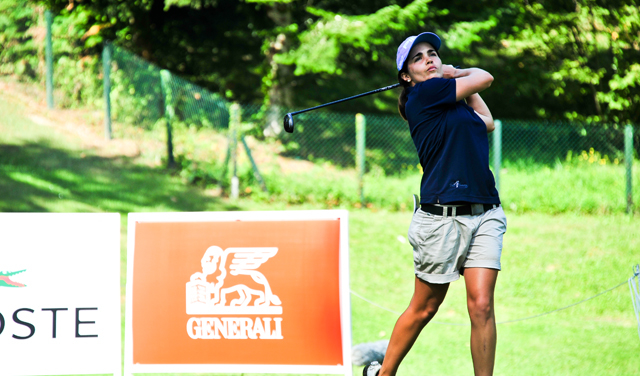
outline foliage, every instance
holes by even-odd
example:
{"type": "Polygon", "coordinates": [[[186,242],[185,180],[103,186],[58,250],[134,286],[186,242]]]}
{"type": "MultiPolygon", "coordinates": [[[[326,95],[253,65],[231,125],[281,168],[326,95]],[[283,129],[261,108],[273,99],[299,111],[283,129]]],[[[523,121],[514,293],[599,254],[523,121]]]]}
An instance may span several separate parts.
{"type": "Polygon", "coordinates": [[[164,115],[162,88],[159,68],[146,62],[138,56],[131,54],[116,46],[112,46],[112,67],[110,100],[112,105],[112,117],[117,121],[138,126],[145,129],[152,129],[164,115]]]}
{"type": "Polygon", "coordinates": [[[38,21],[43,15],[42,9],[25,6],[20,6],[23,1],[13,0],[0,0],[0,42],[0,74],[14,74],[18,76],[35,79],[41,71],[40,62],[42,54],[37,53],[43,50],[42,44],[45,34],[43,29],[37,27],[38,21]]]}
{"type": "MultiPolygon", "coordinates": [[[[263,30],[268,30],[271,24],[265,16],[266,7],[259,4],[248,4],[243,2],[227,1],[207,3],[198,1],[191,6],[181,6],[187,2],[170,2],[145,0],[133,2],[102,0],[76,4],[69,12],[75,12],[85,8],[90,14],[91,25],[99,36],[131,51],[162,68],[170,70],[190,80],[224,96],[245,101],[252,101],[260,96],[262,65],[261,49],[263,42],[263,30]]],[[[70,3],[66,0],[48,0],[43,2],[55,12],[63,13],[70,3]]]]}
{"type": "MultiPolygon", "coordinates": [[[[54,12],[54,45],[58,102],[65,106],[96,102],[100,96],[99,57],[103,41],[109,40],[225,98],[253,104],[274,104],[285,108],[308,107],[395,82],[395,49],[406,36],[430,29],[444,38],[443,62],[465,67],[480,66],[496,76],[493,86],[482,94],[496,118],[536,118],[625,124],[639,122],[640,92],[637,82],[640,77],[638,34],[640,30],[640,15],[637,1],[603,0],[552,1],[544,0],[516,2],[501,0],[474,2],[458,0],[358,0],[354,1],[320,0],[310,3],[305,0],[170,0],[160,1],[144,0],[132,2],[109,0],[77,2],[66,0],[1,0],[0,24],[4,30],[0,37],[0,71],[43,82],[43,11],[46,6],[54,12]]],[[[334,106],[335,110],[395,113],[396,92],[387,92],[334,106]]]]}
{"type": "MultiPolygon", "coordinates": [[[[52,43],[54,66],[55,101],[60,107],[95,106],[102,94],[101,65],[97,52],[101,50],[101,37],[94,34],[91,28],[92,18],[90,12],[80,6],[74,13],[66,9],[62,10],[60,16],[54,18],[52,28],[52,43]]],[[[44,7],[20,0],[1,0],[0,5],[0,23],[4,32],[0,34],[0,42],[3,47],[0,51],[0,74],[13,74],[22,79],[45,82],[44,43],[46,32],[44,17],[44,7]]]]}
{"type": "Polygon", "coordinates": [[[92,27],[92,15],[85,7],[77,7],[73,13],[66,9],[62,10],[60,16],[54,18],[52,29],[52,46],[54,53],[54,82],[57,90],[56,103],[63,108],[88,106],[93,107],[102,105],[102,64],[97,52],[101,50],[102,36],[93,34],[92,27]]]}
{"type": "MultiPolygon", "coordinates": [[[[533,2],[522,7],[514,20],[511,34],[502,36],[500,54],[512,58],[525,57],[519,62],[526,67],[533,58],[542,69],[535,72],[548,81],[548,90],[563,108],[562,113],[563,117],[570,120],[607,121],[618,123],[635,123],[639,121],[640,95],[637,85],[640,69],[637,63],[640,53],[637,36],[640,31],[639,7],[635,1],[617,2],[589,0],[584,0],[562,5],[543,1],[533,2]]],[[[546,116],[547,109],[540,107],[539,112],[546,116]]]]}
{"type": "MultiPolygon", "coordinates": [[[[443,60],[461,66],[480,66],[492,72],[496,78],[493,87],[482,94],[497,118],[520,117],[621,123],[638,122],[640,91],[637,86],[640,70],[637,64],[639,51],[637,36],[640,26],[639,8],[636,2],[582,0],[573,2],[538,1],[519,3],[504,1],[492,1],[477,3],[438,0],[430,2],[415,1],[404,9],[390,6],[367,15],[347,16],[309,8],[310,12],[322,17],[300,35],[298,48],[289,53],[289,58],[280,61],[296,64],[296,74],[321,72],[347,78],[356,85],[366,77],[357,75],[362,61],[375,68],[372,79],[363,80],[368,85],[385,71],[392,73],[394,49],[407,34],[430,29],[444,36],[443,60]],[[405,18],[401,27],[386,17],[392,10],[417,16],[417,23],[405,18]]],[[[391,95],[384,95],[377,104],[377,109],[392,110],[393,104],[384,105],[379,102],[392,100],[391,95]]]]}
{"type": "Polygon", "coordinates": [[[403,8],[397,5],[392,5],[382,8],[371,14],[363,15],[343,15],[308,6],[307,11],[320,19],[303,32],[298,35],[299,47],[276,60],[281,63],[295,65],[295,75],[302,75],[308,73],[325,73],[340,75],[347,69],[347,65],[351,61],[339,60],[339,56],[349,47],[354,49],[345,55],[351,60],[360,61],[370,59],[375,62],[381,58],[381,52],[385,54],[387,47],[395,41],[390,33],[399,34],[404,32],[410,27],[425,26],[425,20],[421,15],[428,15],[428,6],[429,0],[418,0],[403,8]]]}

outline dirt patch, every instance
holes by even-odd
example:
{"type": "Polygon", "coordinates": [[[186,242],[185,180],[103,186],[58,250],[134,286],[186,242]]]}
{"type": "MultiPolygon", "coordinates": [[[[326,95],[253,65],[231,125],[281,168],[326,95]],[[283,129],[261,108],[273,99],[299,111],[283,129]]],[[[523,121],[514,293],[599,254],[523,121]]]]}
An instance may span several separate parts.
{"type": "Polygon", "coordinates": [[[135,141],[123,139],[106,139],[104,128],[104,113],[100,110],[76,109],[48,109],[45,98],[45,90],[36,84],[19,82],[9,77],[0,77],[0,91],[21,103],[26,110],[26,117],[38,125],[55,128],[65,134],[79,138],[82,147],[92,150],[96,155],[106,157],[124,156],[135,157],[140,155],[140,148],[135,141]]]}
{"type": "Polygon", "coordinates": [[[312,170],[314,166],[313,162],[302,160],[295,160],[288,158],[283,157],[278,155],[277,161],[280,168],[285,174],[306,172],[312,170]]]}
{"type": "Polygon", "coordinates": [[[245,139],[255,161],[258,166],[271,167],[276,166],[281,172],[285,174],[307,172],[312,170],[314,166],[312,162],[305,160],[287,158],[280,155],[279,154],[283,147],[279,141],[264,142],[257,140],[254,137],[248,136],[245,139]]]}
{"type": "MultiPolygon", "coordinates": [[[[0,91],[17,100],[24,106],[27,117],[33,122],[42,126],[54,128],[63,133],[79,139],[81,146],[102,157],[139,157],[138,162],[155,166],[161,165],[161,159],[166,153],[164,137],[142,137],[143,130],[126,124],[112,123],[113,134],[117,134],[119,138],[106,139],[104,125],[104,111],[100,109],[47,109],[44,84],[21,82],[10,76],[0,76],[0,91]]],[[[229,143],[226,136],[208,129],[194,132],[188,130],[182,135],[176,130],[174,137],[174,149],[176,153],[183,153],[190,158],[208,160],[224,158],[229,143]],[[181,136],[192,139],[186,144],[180,145],[181,136]],[[184,150],[188,144],[191,150],[184,150]]],[[[276,170],[285,174],[293,174],[311,171],[314,167],[313,163],[306,160],[287,158],[280,155],[283,147],[279,140],[261,141],[247,135],[245,139],[255,161],[261,171],[276,170]]],[[[243,144],[239,142],[238,149],[239,163],[248,163],[243,144]]],[[[334,166],[323,166],[323,168],[334,170],[334,166]]]]}

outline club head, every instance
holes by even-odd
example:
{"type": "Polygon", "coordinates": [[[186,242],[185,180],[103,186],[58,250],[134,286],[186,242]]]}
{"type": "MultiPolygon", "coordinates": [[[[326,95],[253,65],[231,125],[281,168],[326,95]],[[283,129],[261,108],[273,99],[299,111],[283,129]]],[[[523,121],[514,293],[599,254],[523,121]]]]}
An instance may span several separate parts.
{"type": "Polygon", "coordinates": [[[285,131],[289,133],[293,133],[294,127],[294,122],[291,113],[287,113],[284,118],[284,127],[285,131]]]}

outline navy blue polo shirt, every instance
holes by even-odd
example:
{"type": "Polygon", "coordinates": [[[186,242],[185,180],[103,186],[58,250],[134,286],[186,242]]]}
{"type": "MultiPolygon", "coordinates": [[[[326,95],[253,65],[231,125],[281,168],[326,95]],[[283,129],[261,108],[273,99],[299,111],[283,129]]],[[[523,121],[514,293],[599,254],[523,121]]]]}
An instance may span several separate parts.
{"type": "Polygon", "coordinates": [[[410,130],[423,170],[421,185],[421,203],[442,204],[461,202],[488,204],[499,204],[500,200],[495,185],[494,177],[489,168],[489,146],[486,126],[484,122],[464,100],[456,102],[456,83],[455,79],[433,78],[408,88],[408,99],[405,110],[410,130]]]}

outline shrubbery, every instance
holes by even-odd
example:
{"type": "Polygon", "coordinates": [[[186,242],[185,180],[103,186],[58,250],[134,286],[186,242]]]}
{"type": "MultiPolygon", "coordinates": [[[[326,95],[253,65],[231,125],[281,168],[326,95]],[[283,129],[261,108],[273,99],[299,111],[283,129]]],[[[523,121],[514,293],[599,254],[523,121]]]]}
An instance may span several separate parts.
{"type": "MultiPolygon", "coordinates": [[[[65,108],[84,107],[102,107],[102,86],[101,61],[97,57],[101,48],[102,38],[91,31],[92,20],[89,12],[83,10],[82,6],[77,6],[73,12],[62,10],[61,16],[53,18],[52,33],[52,46],[54,53],[54,72],[55,102],[57,107],[65,108]]],[[[44,85],[45,75],[45,46],[46,28],[43,6],[20,0],[0,0],[0,37],[0,74],[13,75],[23,81],[38,82],[44,85]]]]}

